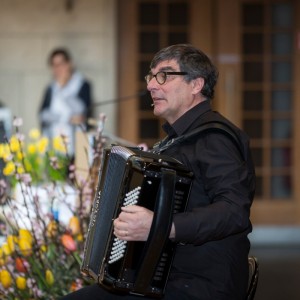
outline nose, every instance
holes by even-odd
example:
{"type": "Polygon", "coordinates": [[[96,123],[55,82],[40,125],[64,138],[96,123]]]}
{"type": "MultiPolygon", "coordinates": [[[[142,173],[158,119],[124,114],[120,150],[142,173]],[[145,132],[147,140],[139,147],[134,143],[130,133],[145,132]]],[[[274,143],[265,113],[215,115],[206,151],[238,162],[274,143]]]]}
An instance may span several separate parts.
{"type": "Polygon", "coordinates": [[[154,76],[148,83],[147,86],[147,90],[150,92],[158,88],[159,85],[156,80],[154,76]]]}

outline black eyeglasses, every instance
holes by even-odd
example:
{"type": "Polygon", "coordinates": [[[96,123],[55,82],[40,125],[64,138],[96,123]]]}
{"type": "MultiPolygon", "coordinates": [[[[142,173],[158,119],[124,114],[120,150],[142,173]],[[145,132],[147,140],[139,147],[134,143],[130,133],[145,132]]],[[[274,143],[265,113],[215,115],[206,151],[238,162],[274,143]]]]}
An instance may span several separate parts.
{"type": "Polygon", "coordinates": [[[163,84],[166,82],[168,74],[169,75],[186,75],[189,73],[185,72],[165,72],[161,71],[155,74],[150,73],[145,76],[145,79],[147,84],[155,77],[156,80],[158,84],[162,85],[163,84]]]}

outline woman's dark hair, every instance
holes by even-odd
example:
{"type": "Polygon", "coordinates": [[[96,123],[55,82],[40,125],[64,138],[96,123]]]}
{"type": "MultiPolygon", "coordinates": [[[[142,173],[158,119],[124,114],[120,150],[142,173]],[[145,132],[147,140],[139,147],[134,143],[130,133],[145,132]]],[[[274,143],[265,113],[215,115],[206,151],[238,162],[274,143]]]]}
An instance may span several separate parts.
{"type": "Polygon", "coordinates": [[[185,72],[189,73],[183,77],[188,82],[197,78],[203,78],[205,83],[202,89],[201,94],[208,99],[212,99],[214,96],[214,88],[217,81],[218,76],[218,72],[216,68],[212,63],[208,56],[200,50],[188,44],[177,44],[164,48],[157,53],[154,57],[150,65],[150,68],[155,68],[160,62],[168,60],[176,60],[179,66],[181,72],[185,72]]]}
{"type": "Polygon", "coordinates": [[[70,52],[65,48],[57,48],[53,50],[50,54],[48,60],[49,65],[52,65],[52,62],[55,56],[59,55],[63,56],[65,61],[68,62],[70,62],[72,59],[70,52]]]}

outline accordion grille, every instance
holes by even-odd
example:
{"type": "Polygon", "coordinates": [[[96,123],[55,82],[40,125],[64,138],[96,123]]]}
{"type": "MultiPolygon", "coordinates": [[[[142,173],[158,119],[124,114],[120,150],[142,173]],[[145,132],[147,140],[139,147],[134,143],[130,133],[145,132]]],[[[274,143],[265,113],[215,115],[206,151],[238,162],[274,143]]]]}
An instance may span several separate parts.
{"type": "Polygon", "coordinates": [[[92,271],[96,274],[98,274],[101,266],[101,260],[99,260],[99,257],[105,257],[106,247],[106,242],[109,236],[110,232],[112,228],[112,219],[114,218],[114,214],[116,205],[116,198],[117,200],[122,186],[122,181],[126,165],[127,160],[122,156],[111,153],[111,158],[109,161],[107,169],[104,183],[102,189],[100,186],[101,194],[99,198],[99,208],[97,211],[96,220],[94,225],[96,234],[94,235],[94,239],[93,244],[91,250],[90,260],[90,264],[92,271]]]}

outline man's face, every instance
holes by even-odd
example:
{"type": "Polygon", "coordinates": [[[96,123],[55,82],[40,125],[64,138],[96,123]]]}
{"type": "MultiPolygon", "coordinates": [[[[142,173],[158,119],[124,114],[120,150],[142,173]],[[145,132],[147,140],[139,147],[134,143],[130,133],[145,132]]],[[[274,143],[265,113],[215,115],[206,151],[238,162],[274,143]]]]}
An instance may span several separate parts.
{"type": "MultiPolygon", "coordinates": [[[[180,75],[168,75],[165,83],[161,85],[158,83],[154,77],[151,79],[147,86],[147,88],[150,93],[153,100],[154,108],[154,115],[161,117],[165,119],[171,124],[172,124],[181,116],[195,105],[199,103],[195,100],[199,99],[199,95],[197,95],[194,86],[194,82],[192,81],[188,83],[184,80],[184,76],[180,75]]],[[[151,73],[154,75],[158,73],[163,71],[168,72],[180,72],[180,69],[176,60],[167,60],[159,63],[155,68],[151,69],[151,73]]]]}

